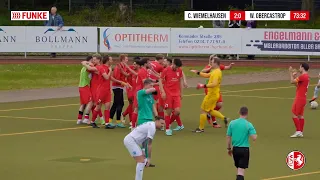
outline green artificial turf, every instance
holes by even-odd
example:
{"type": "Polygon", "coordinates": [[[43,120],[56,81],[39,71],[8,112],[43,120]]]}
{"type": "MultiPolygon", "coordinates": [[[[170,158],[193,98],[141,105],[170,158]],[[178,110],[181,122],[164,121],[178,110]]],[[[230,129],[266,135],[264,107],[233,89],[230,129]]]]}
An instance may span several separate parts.
{"type": "MultiPolygon", "coordinates": [[[[56,87],[77,86],[79,81],[79,76],[81,65],[56,65],[34,64],[7,64],[5,65],[0,65],[0,90],[9,90],[24,89],[47,88],[56,87]]],[[[225,71],[224,74],[242,74],[250,72],[258,72],[276,70],[271,68],[257,67],[234,67],[233,71],[225,71]]],[[[184,71],[187,77],[195,77],[197,76],[190,72],[190,69],[196,69],[200,70],[204,67],[184,67],[184,71]]]]}
{"type": "MultiPolygon", "coordinates": [[[[1,126],[0,137],[1,149],[0,173],[2,179],[27,180],[38,180],[75,179],[80,180],[104,178],[118,180],[134,179],[135,163],[123,145],[123,138],[129,133],[129,129],[121,129],[107,130],[102,128],[98,129],[93,129],[84,125],[80,126],[76,125],[76,121],[78,109],[78,98],[67,98],[13,103],[0,103],[0,118],[1,126]],[[90,159],[90,161],[81,161],[81,159],[90,159]],[[80,128],[78,129],[64,129],[66,128],[80,128]],[[51,133],[45,130],[53,130],[51,133]]],[[[287,180],[313,180],[320,179],[319,156],[319,141],[318,137],[320,122],[318,116],[320,110],[312,110],[307,106],[305,112],[306,125],[304,139],[290,139],[289,137],[295,130],[291,118],[291,106],[295,92],[295,88],[284,81],[279,82],[226,86],[222,88],[224,104],[222,113],[231,118],[236,118],[239,107],[245,105],[249,107],[249,120],[255,125],[258,135],[257,143],[251,143],[251,157],[250,166],[246,173],[246,180],[260,180],[269,178],[281,179],[274,177],[287,176],[287,180]],[[307,160],[304,168],[298,171],[291,171],[286,164],[286,155],[293,150],[301,150],[305,155],[307,160]],[[293,177],[298,174],[303,175],[293,177]]],[[[206,179],[228,180],[235,179],[236,170],[233,165],[232,158],[228,156],[226,151],[225,128],[214,129],[207,125],[205,134],[195,134],[190,131],[198,126],[199,116],[199,107],[203,97],[203,91],[191,89],[186,89],[182,103],[181,118],[185,126],[183,131],[174,133],[172,137],[165,136],[164,132],[158,131],[155,137],[153,145],[153,156],[152,160],[156,167],[145,169],[144,180],[187,180],[206,179]]],[[[313,95],[310,89],[308,96],[309,98],[313,95]]]]}

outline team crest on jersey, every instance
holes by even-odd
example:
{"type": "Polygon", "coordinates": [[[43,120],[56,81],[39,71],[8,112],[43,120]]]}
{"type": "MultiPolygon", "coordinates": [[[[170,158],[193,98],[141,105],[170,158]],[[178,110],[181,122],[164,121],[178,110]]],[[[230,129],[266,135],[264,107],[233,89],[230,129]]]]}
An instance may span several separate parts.
{"type": "Polygon", "coordinates": [[[179,78],[180,74],[178,71],[176,74],[179,78]]]}

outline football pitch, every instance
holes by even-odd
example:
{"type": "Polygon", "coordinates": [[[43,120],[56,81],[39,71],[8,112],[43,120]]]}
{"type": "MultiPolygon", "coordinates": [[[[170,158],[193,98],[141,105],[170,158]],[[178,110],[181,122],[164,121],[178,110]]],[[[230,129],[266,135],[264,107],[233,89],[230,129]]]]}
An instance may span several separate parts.
{"type": "MultiPolygon", "coordinates": [[[[123,145],[123,139],[128,132],[128,128],[122,129],[107,130],[103,128],[94,129],[85,125],[76,125],[79,98],[66,98],[64,99],[57,99],[0,104],[0,142],[1,146],[0,153],[0,178],[8,180],[77,180],[98,179],[127,180],[134,179],[135,169],[135,163],[123,145]]],[[[276,180],[280,179],[297,180],[315,180],[320,179],[319,153],[319,129],[320,125],[319,110],[311,110],[308,105],[305,111],[306,127],[303,139],[290,139],[289,137],[295,131],[291,116],[291,106],[296,89],[286,81],[279,82],[260,83],[241,85],[223,86],[222,92],[224,103],[222,113],[233,119],[238,117],[237,112],[240,106],[246,105],[249,109],[249,120],[255,125],[258,135],[258,141],[251,144],[251,161],[245,176],[246,180],[276,180]],[[306,157],[306,164],[301,170],[295,171],[288,168],[286,164],[286,155],[293,150],[302,151],[306,157]]],[[[144,180],[194,180],[198,179],[207,180],[230,180],[235,179],[236,170],[233,165],[233,159],[227,155],[226,146],[226,128],[214,129],[208,124],[203,134],[197,134],[190,132],[199,125],[199,107],[204,96],[203,91],[191,88],[184,91],[183,104],[181,118],[186,128],[182,132],[177,132],[171,137],[166,137],[163,131],[157,131],[153,145],[153,157],[152,161],[157,167],[145,169],[144,180]]],[[[309,90],[309,99],[313,94],[313,85],[309,90]]]]}

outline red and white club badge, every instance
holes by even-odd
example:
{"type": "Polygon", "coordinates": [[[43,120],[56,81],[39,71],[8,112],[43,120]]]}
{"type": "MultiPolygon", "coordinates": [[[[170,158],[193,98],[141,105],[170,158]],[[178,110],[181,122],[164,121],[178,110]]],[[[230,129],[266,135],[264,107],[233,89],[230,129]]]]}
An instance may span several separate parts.
{"type": "Polygon", "coordinates": [[[286,158],[286,163],[289,168],[293,170],[298,170],[303,168],[306,162],[305,156],[302,152],[298,151],[293,151],[289,153],[286,158]]]}

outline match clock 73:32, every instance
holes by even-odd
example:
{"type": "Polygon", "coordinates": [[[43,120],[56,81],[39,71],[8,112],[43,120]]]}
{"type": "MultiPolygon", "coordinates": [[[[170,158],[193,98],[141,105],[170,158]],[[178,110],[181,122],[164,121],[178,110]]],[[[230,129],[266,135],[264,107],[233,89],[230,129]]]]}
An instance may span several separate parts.
{"type": "Polygon", "coordinates": [[[305,21],[309,20],[309,11],[291,11],[290,14],[290,20],[305,21]]]}

